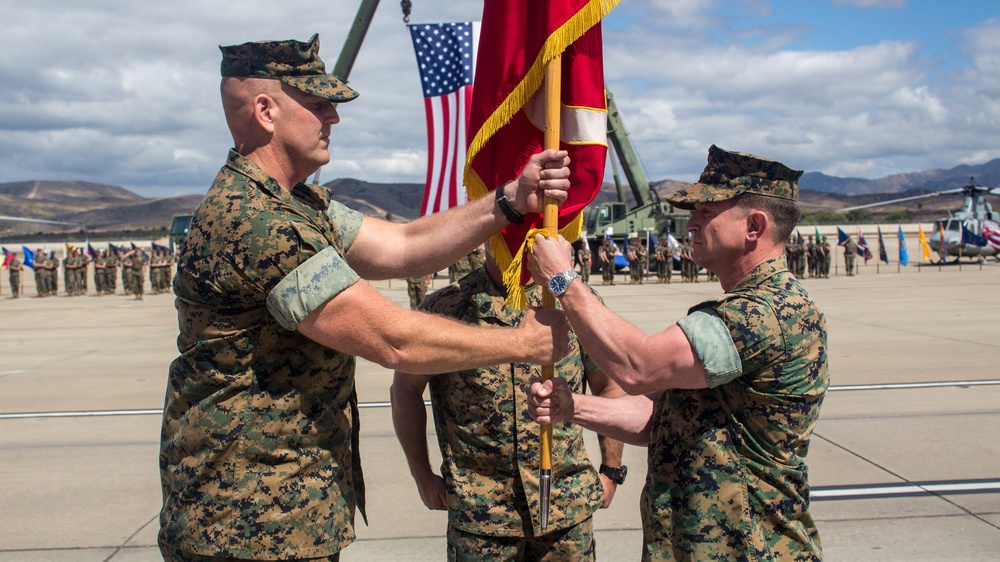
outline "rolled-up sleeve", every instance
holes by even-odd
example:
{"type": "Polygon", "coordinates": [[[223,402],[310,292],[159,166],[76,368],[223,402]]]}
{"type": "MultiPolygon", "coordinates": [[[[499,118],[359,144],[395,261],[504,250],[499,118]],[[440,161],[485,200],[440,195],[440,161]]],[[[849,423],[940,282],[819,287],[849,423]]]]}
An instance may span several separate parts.
{"type": "Polygon", "coordinates": [[[713,309],[698,309],[678,321],[679,326],[685,334],[696,354],[702,362],[705,368],[708,387],[713,388],[731,381],[742,374],[742,362],[732,337],[730,331],[718,314],[713,309]]]}
{"type": "Polygon", "coordinates": [[[336,201],[332,201],[327,210],[327,214],[336,226],[343,240],[345,254],[351,246],[356,238],[361,226],[363,218],[363,214],[344,205],[336,201]]]}
{"type": "Polygon", "coordinates": [[[267,309],[282,326],[289,330],[295,330],[304,319],[321,305],[358,281],[360,277],[334,248],[327,247],[300,265],[285,277],[272,289],[267,298],[267,309]]]}

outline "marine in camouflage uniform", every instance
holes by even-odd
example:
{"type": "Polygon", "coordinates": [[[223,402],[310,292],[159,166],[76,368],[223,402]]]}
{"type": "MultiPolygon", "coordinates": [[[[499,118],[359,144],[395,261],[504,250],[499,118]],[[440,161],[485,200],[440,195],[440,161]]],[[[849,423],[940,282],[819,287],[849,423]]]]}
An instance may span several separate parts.
{"type": "Polygon", "coordinates": [[[23,265],[19,258],[17,253],[14,253],[12,259],[8,264],[9,272],[9,277],[12,293],[12,298],[19,298],[20,292],[20,283],[21,273],[23,270],[23,265]]]}
{"type": "MultiPolygon", "coordinates": [[[[632,443],[648,442],[648,476],[641,500],[644,561],[767,560],[819,561],[822,556],[820,537],[809,511],[809,489],[805,459],[829,381],[826,322],[823,315],[788,268],[782,249],[798,219],[797,182],[802,172],[767,159],[711,147],[708,164],[699,181],[667,199],[673,206],[694,211],[686,226],[696,239],[694,260],[717,273],[725,294],[696,305],[677,324],[652,337],[605,310],[574,283],[559,300],[582,342],[598,362],[631,395],[613,401],[573,394],[556,379],[532,386],[530,404],[539,422],[571,418],[587,427],[618,427],[632,443]]],[[[537,280],[543,271],[560,271],[560,243],[536,240],[529,266],[537,280]]]]}
{"type": "Polygon", "coordinates": [[[592,266],[592,254],[586,239],[586,234],[584,233],[581,237],[582,239],[580,248],[576,252],[576,264],[578,265],[581,279],[584,283],[589,283],[589,278],[592,266]]]}
{"type": "Polygon", "coordinates": [[[822,236],[822,242],[819,246],[821,255],[821,276],[828,279],[832,259],[831,248],[826,236],[822,236]]]}
{"type": "Polygon", "coordinates": [[[141,250],[137,249],[132,251],[130,258],[127,258],[130,262],[132,290],[136,300],[143,300],[145,280],[145,274],[146,260],[141,250]]]}
{"type": "MultiPolygon", "coordinates": [[[[533,378],[541,376],[541,366],[521,363],[507,363],[477,369],[439,374],[433,377],[396,372],[392,389],[394,426],[422,499],[429,509],[448,509],[448,560],[479,560],[492,562],[538,560],[574,562],[594,559],[592,515],[601,505],[609,505],[617,484],[596,471],[585,448],[582,427],[560,423],[553,427],[552,449],[553,473],[548,525],[543,536],[539,519],[539,426],[528,417],[525,389],[533,378]],[[428,383],[442,461],[440,477],[431,469],[426,444],[426,417],[423,395],[428,383]]],[[[471,324],[486,326],[517,326],[525,313],[505,306],[506,290],[495,262],[488,254],[487,265],[429,296],[420,309],[471,324]]],[[[588,385],[593,393],[613,398],[624,395],[620,387],[601,372],[573,338],[569,355],[555,365],[555,376],[564,378],[575,391],[582,393],[588,385]]],[[[603,465],[620,467],[622,442],[599,436],[603,465]]],[[[542,305],[542,289],[533,283],[524,288],[530,306],[542,305]]]]}
{"type": "Polygon", "coordinates": [[[640,241],[636,233],[632,233],[628,246],[628,255],[630,279],[630,284],[643,284],[645,274],[646,258],[647,254],[645,246],[640,241]]]}
{"type": "Polygon", "coordinates": [[[659,239],[655,249],[655,258],[657,274],[657,282],[661,283],[670,284],[672,275],[674,249],[670,244],[668,238],[665,236],[659,239]]]}
{"type": "Polygon", "coordinates": [[[844,243],[844,250],[845,268],[847,276],[853,276],[855,269],[855,260],[857,253],[857,243],[853,240],[852,235],[849,234],[846,241],[844,243]]]}
{"type": "Polygon", "coordinates": [[[103,295],[105,290],[103,284],[103,272],[105,260],[105,254],[104,250],[98,250],[93,261],[94,266],[93,277],[96,294],[99,296],[103,295]]]}
{"type": "Polygon", "coordinates": [[[409,300],[411,310],[417,310],[419,306],[423,301],[426,296],[430,280],[430,276],[415,276],[407,278],[407,289],[409,300]]]}
{"type": "MultiPolygon", "coordinates": [[[[533,312],[517,329],[479,328],[396,307],[362,279],[354,269],[388,277],[433,273],[508,225],[492,198],[481,198],[442,213],[421,217],[415,230],[362,215],[332,200],[330,190],[303,182],[328,160],[329,128],[339,121],[336,104],[354,99],[355,92],[325,72],[316,35],[311,40],[249,43],[222,48],[222,101],[235,146],[193,217],[175,277],[179,356],[169,366],[159,460],[163,496],[158,543],[165,561],[203,558],[336,560],[353,538],[356,510],[364,516],[365,492],[360,460],[354,351],[377,363],[425,373],[429,368],[463,369],[501,361],[548,362],[558,360],[567,349],[566,324],[555,310],[533,312]]],[[[539,212],[542,190],[566,191],[569,185],[566,153],[544,151],[531,157],[518,178],[501,187],[518,213],[539,212]]]]}
{"type": "Polygon", "coordinates": [[[614,285],[615,261],[615,246],[610,238],[605,237],[598,252],[599,257],[601,261],[602,279],[602,285],[614,285]]]}
{"type": "Polygon", "coordinates": [[[448,270],[449,274],[449,282],[454,283],[470,273],[477,267],[473,266],[476,262],[475,252],[470,252],[468,255],[458,260],[449,266],[448,270]]]}

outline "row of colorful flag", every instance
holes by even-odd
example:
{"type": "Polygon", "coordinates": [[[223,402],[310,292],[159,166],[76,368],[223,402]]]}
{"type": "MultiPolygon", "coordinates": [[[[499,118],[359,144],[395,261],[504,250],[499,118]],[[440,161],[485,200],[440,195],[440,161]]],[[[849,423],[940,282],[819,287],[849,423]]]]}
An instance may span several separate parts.
{"type": "MultiPolygon", "coordinates": [[[[909,262],[909,253],[906,240],[901,225],[897,230],[898,250],[898,260],[900,265],[907,266],[909,262]]],[[[869,260],[873,258],[873,254],[859,226],[857,232],[857,254],[864,258],[866,265],[869,260]]],[[[924,262],[929,262],[931,255],[931,247],[921,225],[918,225],[918,243],[924,262]]],[[[877,228],[879,260],[887,264],[890,263],[884,237],[879,225],[877,228]]],[[[849,235],[837,226],[838,246],[842,246],[848,241],[849,235]]],[[[945,238],[942,230],[941,236],[942,246],[939,252],[945,256],[945,249],[944,244],[945,238]]],[[[820,236],[817,227],[816,236],[820,236]]]]}

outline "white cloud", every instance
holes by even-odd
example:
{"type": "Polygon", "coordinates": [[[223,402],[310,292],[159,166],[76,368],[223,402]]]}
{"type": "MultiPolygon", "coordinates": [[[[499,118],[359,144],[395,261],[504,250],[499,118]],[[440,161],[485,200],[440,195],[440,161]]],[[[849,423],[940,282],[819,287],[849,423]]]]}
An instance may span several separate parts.
{"type": "MultiPolygon", "coordinates": [[[[913,42],[887,40],[835,50],[791,48],[827,22],[775,22],[774,4],[765,0],[630,0],[617,6],[604,31],[607,81],[650,178],[692,180],[701,172],[710,143],[778,158],[795,167],[840,175],[882,176],[891,173],[982,161],[1000,156],[1000,19],[986,20],[962,33],[966,59],[948,62],[948,75],[913,42]]],[[[262,0],[246,0],[238,10],[219,0],[179,0],[169,3],[42,0],[7,6],[0,51],[0,182],[36,179],[76,179],[120,185],[148,196],[204,192],[222,163],[231,142],[222,116],[218,93],[219,45],[262,39],[306,39],[318,30],[328,70],[332,69],[359,2],[295,0],[280,11],[262,0]]],[[[382,2],[349,79],[362,96],[340,108],[342,122],[333,130],[332,162],[321,171],[324,181],[346,176],[372,181],[424,182],[426,150],[423,102],[412,48],[397,3],[382,2]]],[[[412,22],[471,20],[480,17],[481,2],[415,1],[412,22]]],[[[899,0],[836,0],[840,5],[901,10],[917,9],[899,0]]]]}

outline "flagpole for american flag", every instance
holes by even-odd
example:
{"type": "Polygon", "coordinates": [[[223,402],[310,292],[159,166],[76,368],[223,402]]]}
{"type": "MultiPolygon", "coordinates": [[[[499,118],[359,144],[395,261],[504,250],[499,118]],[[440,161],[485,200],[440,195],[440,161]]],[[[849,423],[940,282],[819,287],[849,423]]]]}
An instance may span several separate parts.
{"type": "MultiPolygon", "coordinates": [[[[558,149],[560,140],[561,77],[561,55],[557,55],[547,63],[545,74],[545,116],[544,149],[558,149]]],[[[541,425],[540,442],[540,469],[539,473],[540,511],[540,527],[543,534],[547,531],[552,473],[551,451],[552,435],[552,423],[541,425]]],[[[545,196],[543,215],[543,227],[551,237],[555,238],[558,234],[559,205],[557,201],[545,196]]],[[[546,288],[543,294],[543,308],[555,308],[555,298],[546,288]]],[[[554,374],[554,365],[543,365],[541,378],[543,382],[552,378],[554,374]]]]}

